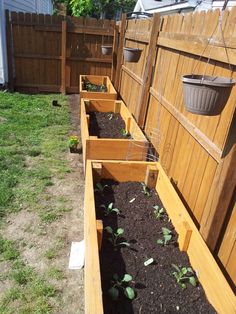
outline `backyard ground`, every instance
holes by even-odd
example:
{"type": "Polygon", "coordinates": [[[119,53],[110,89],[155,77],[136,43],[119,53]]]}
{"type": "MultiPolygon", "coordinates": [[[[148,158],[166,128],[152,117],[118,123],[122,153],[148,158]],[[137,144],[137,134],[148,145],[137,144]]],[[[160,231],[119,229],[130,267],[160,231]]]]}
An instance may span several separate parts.
{"type": "Polygon", "coordinates": [[[83,240],[83,203],[84,181],[81,155],[69,153],[68,144],[68,134],[76,134],[79,130],[78,96],[74,95],[68,98],[60,95],[34,95],[12,94],[5,92],[0,92],[0,222],[0,314],[6,314],[15,313],[19,314],[76,313],[83,313],[83,270],[69,270],[68,265],[71,242],[83,240]],[[52,100],[57,100],[60,106],[52,106],[52,100]]]}

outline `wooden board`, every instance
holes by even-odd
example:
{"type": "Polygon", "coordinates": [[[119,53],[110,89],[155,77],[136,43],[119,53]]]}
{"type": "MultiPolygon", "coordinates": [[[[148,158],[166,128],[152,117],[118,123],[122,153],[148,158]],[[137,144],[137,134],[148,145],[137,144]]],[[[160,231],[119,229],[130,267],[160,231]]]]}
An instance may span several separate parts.
{"type": "Polygon", "coordinates": [[[81,98],[81,131],[83,150],[84,167],[86,164],[86,159],[92,159],[94,160],[99,159],[104,160],[108,159],[119,160],[146,160],[147,151],[148,147],[148,143],[144,135],[133,118],[128,109],[122,101],[110,100],[95,100],[97,99],[90,100],[81,98]],[[133,139],[111,139],[94,137],[89,135],[89,121],[87,115],[90,111],[109,112],[115,112],[120,114],[126,125],[126,129],[131,135],[133,139]]]}
{"type": "Polygon", "coordinates": [[[79,84],[79,88],[80,96],[81,98],[94,99],[117,99],[117,93],[111,82],[110,78],[107,76],[84,75],[80,75],[79,84]],[[83,89],[83,82],[86,78],[90,83],[98,85],[105,85],[107,88],[107,92],[96,92],[88,91],[83,89]]]}
{"type": "MultiPolygon", "coordinates": [[[[186,248],[192,266],[197,273],[200,281],[204,289],[208,299],[219,314],[231,314],[236,312],[236,298],[210,251],[199,233],[187,211],[173,187],[160,164],[147,162],[137,161],[133,162],[129,161],[98,161],[100,165],[99,170],[99,176],[102,178],[110,178],[121,182],[130,181],[137,181],[144,182],[151,165],[152,169],[156,168],[158,174],[156,185],[156,189],[165,208],[177,232],[182,238],[186,236],[186,228],[183,228],[183,225],[187,226],[188,236],[186,248]]],[[[92,224],[93,236],[89,233],[85,233],[86,238],[86,251],[94,250],[94,259],[96,263],[88,265],[85,261],[86,273],[91,273],[91,278],[85,277],[85,300],[86,308],[92,308],[94,305],[94,300],[100,300],[102,293],[97,282],[101,280],[98,265],[98,247],[96,230],[95,211],[93,192],[94,182],[92,176],[93,161],[88,160],[87,165],[85,197],[87,201],[84,211],[90,213],[90,218],[94,220],[93,222],[86,220],[85,224],[90,224],[90,226],[85,226],[85,230],[91,229],[92,224]],[[91,281],[97,284],[91,287],[91,281]]],[[[98,312],[87,312],[85,313],[94,314],[101,313],[101,307],[98,312]]]]}

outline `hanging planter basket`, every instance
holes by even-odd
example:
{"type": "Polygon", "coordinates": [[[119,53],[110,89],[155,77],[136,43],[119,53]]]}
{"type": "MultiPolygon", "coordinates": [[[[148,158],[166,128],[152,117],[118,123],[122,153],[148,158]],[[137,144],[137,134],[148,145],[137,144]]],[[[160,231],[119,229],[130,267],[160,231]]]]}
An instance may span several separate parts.
{"type": "Polygon", "coordinates": [[[123,48],[124,56],[124,61],[129,62],[133,62],[137,63],[139,60],[142,52],[143,51],[137,48],[131,48],[125,47],[123,48]]]}
{"type": "Polygon", "coordinates": [[[187,110],[192,113],[202,115],[207,115],[211,116],[220,114],[224,107],[230,95],[231,89],[235,85],[235,81],[229,78],[221,77],[217,77],[198,75],[191,74],[182,76],[184,102],[187,110]]]}
{"type": "Polygon", "coordinates": [[[112,46],[110,45],[103,45],[101,46],[102,50],[102,54],[105,55],[111,55],[112,53],[112,46]]]}

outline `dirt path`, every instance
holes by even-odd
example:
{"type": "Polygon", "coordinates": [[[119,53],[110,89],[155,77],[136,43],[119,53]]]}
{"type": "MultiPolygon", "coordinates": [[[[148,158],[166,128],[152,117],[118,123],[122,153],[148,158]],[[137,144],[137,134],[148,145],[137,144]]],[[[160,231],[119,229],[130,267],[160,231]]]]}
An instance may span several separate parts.
{"type": "MultiPolygon", "coordinates": [[[[82,163],[82,155],[76,154],[72,154],[68,152],[66,156],[70,170],[63,178],[59,179],[52,178],[53,185],[48,187],[43,196],[42,202],[47,199],[47,206],[55,206],[55,202],[60,202],[63,207],[69,209],[62,212],[61,218],[48,224],[41,221],[37,213],[31,209],[27,208],[23,209],[19,212],[10,214],[7,218],[7,224],[4,229],[4,236],[10,240],[14,240],[19,245],[21,257],[26,264],[32,267],[41,274],[46,275],[48,279],[56,288],[59,293],[57,298],[53,302],[53,313],[60,314],[84,314],[84,308],[83,270],[69,270],[68,268],[70,249],[72,241],[79,241],[83,239],[83,208],[84,186],[84,177],[82,163]],[[53,270],[60,271],[61,276],[50,276],[46,274],[53,270]]],[[[73,94],[70,98],[70,112],[72,125],[71,130],[71,134],[80,133],[78,96],[73,94]]],[[[6,280],[0,289],[0,297],[4,290],[11,288],[11,283],[6,280]]],[[[7,266],[5,262],[5,272],[8,272],[7,266]]],[[[0,266],[4,267],[2,262],[0,266]]]]}

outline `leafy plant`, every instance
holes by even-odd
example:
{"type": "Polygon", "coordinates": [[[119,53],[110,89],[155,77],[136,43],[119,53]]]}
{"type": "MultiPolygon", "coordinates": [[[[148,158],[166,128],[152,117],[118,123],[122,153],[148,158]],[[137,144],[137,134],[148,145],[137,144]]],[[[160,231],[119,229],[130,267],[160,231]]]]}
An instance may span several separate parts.
{"type": "Polygon", "coordinates": [[[157,220],[160,220],[164,218],[165,212],[164,208],[161,208],[157,205],[156,205],[152,207],[156,210],[154,210],[154,215],[157,220]]]}
{"type": "Polygon", "coordinates": [[[127,137],[131,136],[130,135],[130,133],[124,129],[122,128],[120,132],[122,136],[127,137]]]}
{"type": "Polygon", "coordinates": [[[117,300],[119,296],[120,290],[121,290],[128,299],[133,300],[135,297],[135,292],[133,288],[129,286],[132,281],[132,276],[128,274],[126,274],[121,278],[116,274],[113,275],[113,280],[111,280],[112,287],[108,290],[109,295],[110,295],[113,300],[117,300]]]}
{"type": "Polygon", "coordinates": [[[105,230],[111,235],[108,239],[116,249],[117,247],[121,246],[125,246],[128,247],[131,245],[127,242],[123,242],[125,241],[119,242],[124,233],[124,229],[123,228],[119,228],[115,231],[113,231],[112,227],[108,226],[104,228],[106,229],[105,230]]]}
{"type": "Polygon", "coordinates": [[[118,215],[120,212],[121,211],[117,208],[114,208],[113,205],[113,203],[110,203],[108,206],[102,205],[99,207],[104,208],[104,215],[107,216],[114,212],[115,213],[118,215]]]}
{"type": "Polygon", "coordinates": [[[105,188],[109,186],[108,185],[104,185],[104,187],[101,183],[97,183],[96,185],[96,189],[95,187],[94,191],[100,193],[102,196],[104,192],[104,190],[105,188]]]}
{"type": "Polygon", "coordinates": [[[151,197],[150,189],[148,188],[146,184],[142,182],[141,185],[142,183],[142,190],[143,188],[142,193],[144,193],[145,196],[150,197],[151,197]]]}
{"type": "Polygon", "coordinates": [[[197,279],[194,274],[194,272],[191,267],[183,267],[179,268],[177,265],[173,264],[172,263],[172,267],[176,270],[173,272],[172,273],[175,278],[177,282],[182,288],[182,289],[186,289],[187,287],[186,283],[188,283],[195,287],[196,287],[197,283],[197,279]]]}
{"type": "Polygon", "coordinates": [[[159,239],[158,238],[157,243],[164,246],[170,244],[170,240],[171,241],[173,236],[172,231],[167,228],[163,227],[162,230],[163,239],[159,239]]]}
{"type": "Polygon", "coordinates": [[[78,136],[74,135],[72,135],[71,137],[70,135],[69,142],[69,147],[72,148],[76,148],[79,142],[79,140],[78,136]]]}

